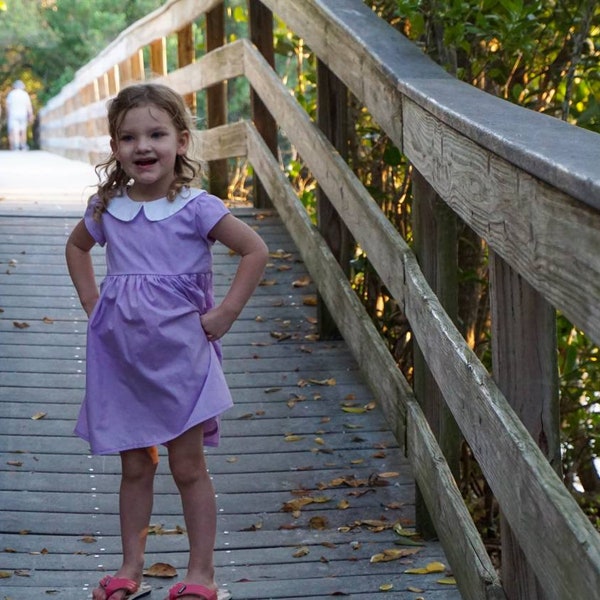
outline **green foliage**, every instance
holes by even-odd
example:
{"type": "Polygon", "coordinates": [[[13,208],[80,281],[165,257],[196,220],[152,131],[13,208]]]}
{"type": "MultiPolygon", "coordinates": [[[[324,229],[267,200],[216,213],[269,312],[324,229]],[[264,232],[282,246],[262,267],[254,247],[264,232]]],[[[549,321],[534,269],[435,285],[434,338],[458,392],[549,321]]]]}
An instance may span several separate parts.
{"type": "MultiPolygon", "coordinates": [[[[374,8],[435,59],[458,77],[489,92],[530,109],[546,113],[600,133],[600,4],[594,0],[396,0],[373,1],[374,8]]],[[[563,468],[565,481],[596,525],[600,525],[600,463],[599,457],[600,405],[600,366],[598,362],[599,349],[563,317],[558,317],[558,347],[561,403],[563,468]]],[[[471,240],[462,247],[461,258],[470,257],[468,268],[461,264],[463,274],[471,273],[480,291],[479,300],[473,305],[479,316],[473,315],[473,323],[480,322],[469,340],[484,360],[488,353],[487,283],[480,275],[485,272],[485,253],[471,233],[465,231],[462,238],[471,240]]],[[[462,286],[469,282],[463,277],[462,286]]]]}
{"type": "Polygon", "coordinates": [[[0,12],[0,42],[4,50],[0,57],[0,78],[3,82],[0,92],[4,95],[14,79],[20,78],[29,83],[28,89],[32,94],[36,108],[42,105],[72,79],[77,69],[94,56],[130,24],[162,4],[161,0],[61,0],[6,0],[4,11],[0,12]]]}
{"type": "Polygon", "coordinates": [[[600,516],[598,512],[600,497],[600,475],[594,464],[600,465],[598,458],[600,447],[600,350],[583,333],[572,326],[570,322],[561,315],[558,319],[559,361],[559,371],[561,382],[562,453],[564,480],[585,507],[596,503],[596,517],[600,516]]]}
{"type": "Polygon", "coordinates": [[[381,11],[383,5],[404,33],[419,44],[436,60],[459,78],[496,95],[534,110],[547,113],[599,132],[600,110],[597,100],[600,96],[600,77],[598,67],[600,56],[600,5],[594,0],[567,0],[560,2],[553,0],[453,0],[449,1],[395,0],[393,8],[388,1],[376,3],[381,11]]]}

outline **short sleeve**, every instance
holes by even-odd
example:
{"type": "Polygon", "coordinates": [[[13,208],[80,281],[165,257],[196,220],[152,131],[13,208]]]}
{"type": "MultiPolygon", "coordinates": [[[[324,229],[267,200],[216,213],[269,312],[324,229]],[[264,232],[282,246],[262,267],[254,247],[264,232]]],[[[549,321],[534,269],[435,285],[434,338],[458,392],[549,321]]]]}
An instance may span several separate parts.
{"type": "Polygon", "coordinates": [[[196,227],[204,239],[209,239],[209,233],[220,220],[230,212],[221,199],[213,195],[204,192],[194,199],[195,207],[196,227]]]}
{"type": "Polygon", "coordinates": [[[89,233],[99,245],[104,246],[106,243],[106,239],[102,222],[102,218],[98,221],[94,219],[94,210],[98,201],[98,197],[93,197],[89,203],[84,214],[84,223],[89,233]]]}

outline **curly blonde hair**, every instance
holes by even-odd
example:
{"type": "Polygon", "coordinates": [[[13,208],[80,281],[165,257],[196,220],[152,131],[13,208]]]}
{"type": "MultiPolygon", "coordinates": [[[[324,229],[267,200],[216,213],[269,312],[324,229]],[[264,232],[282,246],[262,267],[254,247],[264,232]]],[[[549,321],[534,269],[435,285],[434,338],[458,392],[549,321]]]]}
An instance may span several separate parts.
{"type": "MultiPolygon", "coordinates": [[[[176,92],[165,85],[153,83],[141,83],[124,87],[108,104],[108,119],[109,133],[111,140],[118,140],[121,126],[127,112],[134,108],[152,105],[166,112],[170,117],[174,126],[179,133],[186,131],[191,134],[193,128],[193,120],[181,96],[176,92]]],[[[94,213],[94,218],[98,220],[107,207],[111,199],[124,190],[130,179],[112,151],[110,156],[104,161],[97,165],[96,172],[101,182],[98,186],[97,193],[98,201],[95,206],[94,213]]],[[[174,169],[175,177],[168,192],[167,197],[171,202],[182,188],[190,183],[200,174],[200,164],[184,155],[177,155],[174,169]]]]}

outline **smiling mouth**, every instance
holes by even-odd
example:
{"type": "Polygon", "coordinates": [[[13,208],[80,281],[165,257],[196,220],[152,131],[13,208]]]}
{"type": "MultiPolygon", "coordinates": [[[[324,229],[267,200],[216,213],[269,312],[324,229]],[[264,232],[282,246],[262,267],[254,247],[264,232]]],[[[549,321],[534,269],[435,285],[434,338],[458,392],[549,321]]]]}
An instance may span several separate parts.
{"type": "Polygon", "coordinates": [[[133,162],[137,166],[143,167],[150,166],[156,163],[158,161],[155,159],[143,159],[133,162]]]}

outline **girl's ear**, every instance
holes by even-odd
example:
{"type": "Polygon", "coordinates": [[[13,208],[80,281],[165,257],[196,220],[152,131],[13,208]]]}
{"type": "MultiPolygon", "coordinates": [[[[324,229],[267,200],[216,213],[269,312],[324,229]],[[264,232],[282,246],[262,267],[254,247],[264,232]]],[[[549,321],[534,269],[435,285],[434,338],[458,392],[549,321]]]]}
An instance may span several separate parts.
{"type": "Polygon", "coordinates": [[[114,141],[111,137],[110,142],[111,151],[116,158],[118,158],[118,145],[115,140],[114,141]]]}
{"type": "Polygon", "coordinates": [[[185,130],[179,133],[177,153],[179,155],[185,155],[189,147],[190,141],[190,131],[185,130]]]}

